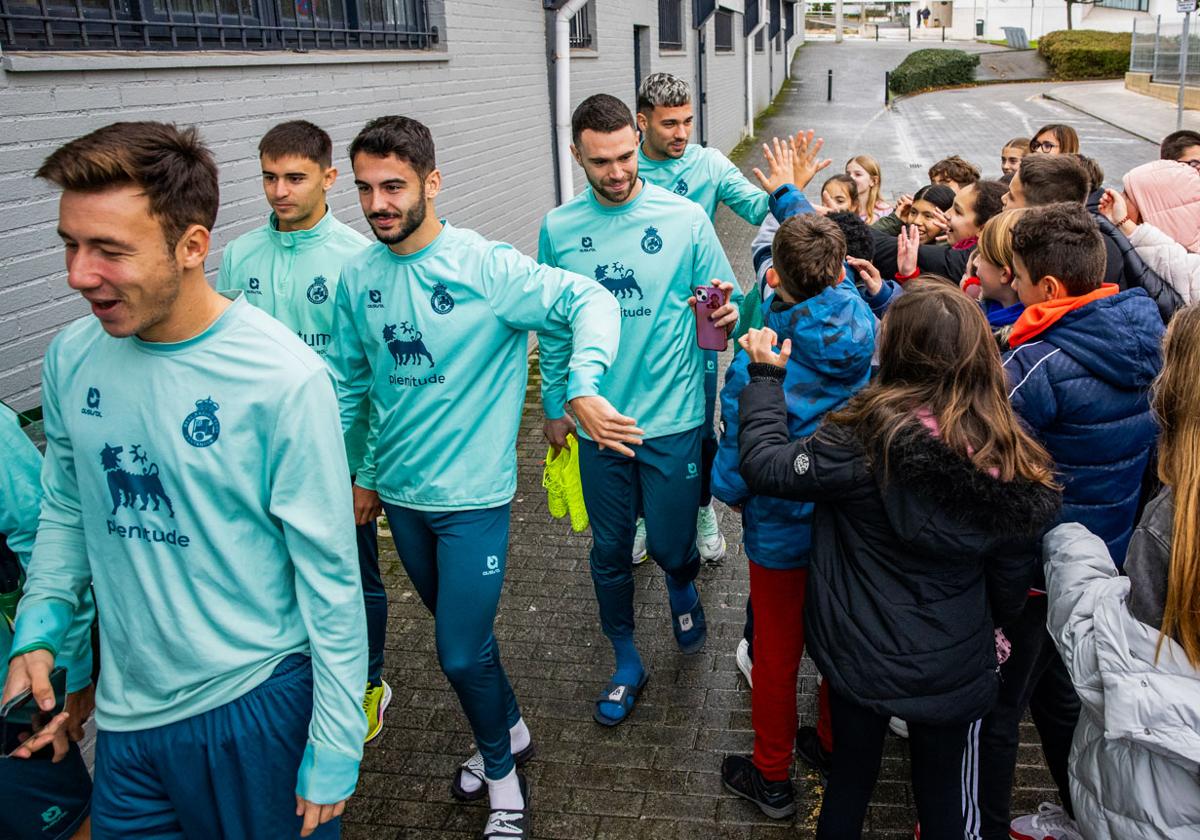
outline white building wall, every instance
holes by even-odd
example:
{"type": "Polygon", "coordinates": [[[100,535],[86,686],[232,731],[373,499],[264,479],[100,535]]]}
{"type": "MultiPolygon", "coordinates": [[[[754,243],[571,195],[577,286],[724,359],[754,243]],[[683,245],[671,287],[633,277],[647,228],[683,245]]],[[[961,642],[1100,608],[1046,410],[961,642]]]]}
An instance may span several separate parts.
{"type": "MultiPolygon", "coordinates": [[[[66,286],[62,250],[55,234],[57,191],[32,177],[38,165],[59,144],[114,121],[159,120],[198,125],[216,155],[221,171],[222,203],[208,266],[215,273],[224,245],[265,220],[256,146],[269,127],[287,119],[308,118],[331,132],[341,175],[329,198],[337,217],[370,235],[358,205],[345,148],[367,119],[398,112],[423,120],[433,131],[445,184],[437,210],[455,223],[535,254],[539,221],[556,203],[552,99],[550,93],[548,16],[540,4],[493,0],[430,0],[431,15],[442,35],[437,49],[423,52],[315,51],[302,55],[283,52],[133,53],[5,52],[0,65],[0,293],[0,399],[21,410],[39,404],[40,362],[48,343],[64,324],[87,313],[79,296],[66,286]]],[[[572,55],[572,105],[594,92],[611,92],[634,106],[633,25],[648,26],[650,65],[644,72],[665,71],[684,76],[695,87],[695,33],[687,20],[684,51],[659,50],[656,0],[596,0],[594,56],[572,55]]],[[[740,14],[735,21],[735,53],[709,56],[709,142],[727,151],[739,141],[745,106],[740,14]]],[[[765,54],[756,58],[756,112],[768,103],[765,54]]],[[[783,54],[775,54],[775,91],[782,81],[783,54]]],[[[575,167],[577,189],[585,182],[575,167]]]]}

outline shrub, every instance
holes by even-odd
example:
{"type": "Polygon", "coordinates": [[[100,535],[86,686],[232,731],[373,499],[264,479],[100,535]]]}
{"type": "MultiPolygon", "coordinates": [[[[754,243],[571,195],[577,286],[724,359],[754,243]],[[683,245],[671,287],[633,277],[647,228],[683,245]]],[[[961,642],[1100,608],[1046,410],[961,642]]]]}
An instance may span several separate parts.
{"type": "Polygon", "coordinates": [[[899,66],[892,71],[890,78],[890,88],[893,93],[906,94],[928,88],[970,84],[974,82],[975,67],[979,64],[979,56],[953,49],[922,49],[909,54],[899,66]]]}
{"type": "Polygon", "coordinates": [[[1063,79],[1116,78],[1123,76],[1129,66],[1132,34],[1128,32],[1106,32],[1090,30],[1062,30],[1046,34],[1039,40],[1038,51],[1047,60],[1057,77],[1063,79]]]}

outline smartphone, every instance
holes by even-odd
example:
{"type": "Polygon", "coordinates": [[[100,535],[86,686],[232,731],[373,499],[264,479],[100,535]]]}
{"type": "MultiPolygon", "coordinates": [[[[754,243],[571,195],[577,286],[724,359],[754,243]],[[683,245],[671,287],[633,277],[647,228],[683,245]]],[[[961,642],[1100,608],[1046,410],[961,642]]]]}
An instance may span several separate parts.
{"type": "Polygon", "coordinates": [[[45,712],[38,708],[31,691],[27,690],[18,695],[0,708],[0,756],[7,756],[21,744],[21,735],[31,734],[64,710],[66,695],[66,670],[60,667],[52,669],[49,679],[55,695],[55,706],[53,710],[45,712]]]}
{"type": "Polygon", "coordinates": [[[696,301],[695,311],[697,344],[704,350],[725,351],[728,341],[728,335],[725,329],[711,320],[711,315],[726,303],[725,292],[716,285],[695,287],[694,294],[696,301]]]}

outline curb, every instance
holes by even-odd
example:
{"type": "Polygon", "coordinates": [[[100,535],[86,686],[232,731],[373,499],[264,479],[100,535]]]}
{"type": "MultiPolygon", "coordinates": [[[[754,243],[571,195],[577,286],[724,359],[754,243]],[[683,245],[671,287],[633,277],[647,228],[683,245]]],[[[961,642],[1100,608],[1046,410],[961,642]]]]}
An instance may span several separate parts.
{"type": "Polygon", "coordinates": [[[1129,126],[1117,123],[1070,101],[1055,95],[1051,91],[1042,94],[1042,98],[1053,101],[1114,127],[1131,135],[1158,145],[1161,141],[1148,136],[1129,126]]]}

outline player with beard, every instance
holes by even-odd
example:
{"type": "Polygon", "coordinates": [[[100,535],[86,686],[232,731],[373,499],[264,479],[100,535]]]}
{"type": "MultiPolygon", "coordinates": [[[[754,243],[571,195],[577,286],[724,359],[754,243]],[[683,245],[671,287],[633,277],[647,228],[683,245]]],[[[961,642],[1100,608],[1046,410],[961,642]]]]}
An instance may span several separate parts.
{"type": "Polygon", "coordinates": [[[369,400],[373,432],[356,483],[377,494],[386,512],[401,561],[423,603],[433,615],[439,664],[459,697],[479,750],[456,771],[450,789],[459,800],[490,798],[491,811],[483,837],[525,838],[529,830],[529,792],[516,767],[532,757],[534,747],[500,660],[493,627],[504,575],[510,510],[517,474],[515,446],[527,382],[527,332],[572,348],[563,368],[567,380],[564,393],[589,436],[629,455],[642,434],[633,418],[620,415],[600,393],[600,383],[615,358],[620,329],[618,306],[592,279],[538,264],[515,249],[439,220],[434,206],[442,185],[429,128],[405,116],[385,116],[369,122],[351,143],[350,156],[363,211],[379,241],[344,265],[336,296],[333,347],[328,357],[337,377],[344,426],[349,427],[364,396],[369,400]]]}
{"type": "MultiPolygon", "coordinates": [[[[700,497],[704,402],[704,356],[695,339],[692,290],[699,285],[717,284],[731,301],[710,314],[727,331],[735,327],[741,292],[730,281],[734,275],[704,208],[640,178],[634,117],[620,100],[601,93],[582,102],[572,117],[573,152],[591,186],[543,219],[538,258],[545,263],[594,276],[621,303],[620,351],[600,390],[621,412],[637,417],[645,437],[635,454],[607,449],[585,425],[580,448],[581,479],[593,535],[590,563],[604,633],[614,646],[616,673],[595,702],[594,717],[601,725],[617,725],[629,715],[648,676],[634,642],[632,551],[639,508],[644,509],[649,553],[664,571],[677,644],[685,654],[702,650],[706,636],[704,613],[695,581],[701,563],[696,546],[696,512],[700,497]]],[[[556,340],[540,344],[546,438],[560,448],[575,425],[564,409],[570,393],[566,345],[556,340]]]]}
{"type": "MultiPolygon", "coordinates": [[[[332,163],[332,140],[324,130],[308,121],[290,121],[273,126],[258,144],[264,192],[272,211],[266,224],[239,237],[225,248],[216,287],[217,291],[240,290],[246,302],[266,311],[291,329],[323,358],[328,353],[333,317],[333,298],[342,263],[368,246],[367,238],[335,218],[327,202],[327,195],[339,173],[332,163]]],[[[363,706],[368,722],[367,743],[382,733],[383,715],[391,699],[391,688],[382,678],[388,599],[379,571],[376,527],[379,505],[365,502],[363,490],[354,486],[357,542],[367,618],[369,659],[363,706]]],[[[358,421],[344,436],[352,480],[362,460],[367,434],[365,405],[358,421]]]]}
{"type": "MultiPolygon", "coordinates": [[[[769,194],[751,182],[718,149],[689,143],[694,127],[694,116],[688,83],[668,73],[656,73],[647,77],[639,87],[636,118],[641,137],[638,153],[639,172],[646,182],[667,189],[700,205],[711,220],[721,202],[751,225],[759,226],[768,214],[769,194]]],[[[717,388],[717,353],[706,350],[704,388],[706,410],[702,443],[701,492],[697,521],[697,548],[704,562],[719,563],[726,555],[726,541],[719,528],[710,490],[710,478],[717,447],[713,420],[717,388]]],[[[640,563],[646,559],[645,522],[639,519],[633,550],[634,563],[640,563]]]]}

